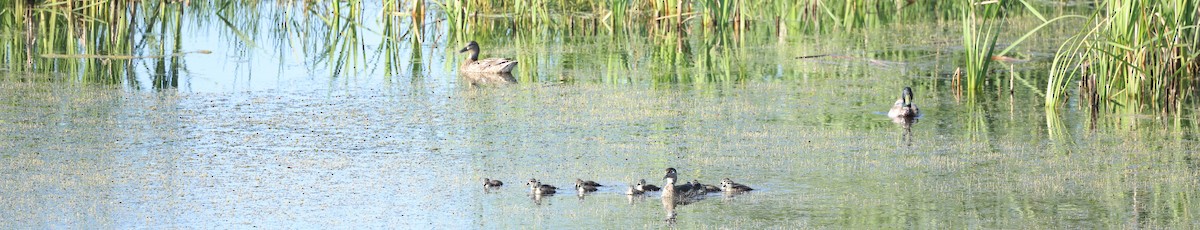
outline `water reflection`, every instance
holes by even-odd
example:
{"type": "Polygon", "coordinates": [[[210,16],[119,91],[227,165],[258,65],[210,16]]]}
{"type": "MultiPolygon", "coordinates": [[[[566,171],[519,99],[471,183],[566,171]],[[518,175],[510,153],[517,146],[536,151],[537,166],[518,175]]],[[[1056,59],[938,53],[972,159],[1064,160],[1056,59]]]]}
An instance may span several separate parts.
{"type": "Polygon", "coordinates": [[[644,194],[632,194],[630,195],[626,195],[626,199],[627,199],[629,205],[633,205],[637,203],[640,203],[645,201],[647,196],[644,194]]]}
{"type": "Polygon", "coordinates": [[[731,201],[737,196],[749,193],[748,191],[724,191],[721,193],[722,197],[722,201],[731,201]]]}
{"type": "Polygon", "coordinates": [[[912,132],[911,130],[912,126],[919,122],[919,117],[894,117],[890,119],[894,123],[898,125],[902,128],[902,132],[901,141],[905,146],[912,146],[913,138],[912,132]]]}
{"type": "Polygon", "coordinates": [[[505,85],[515,83],[517,82],[513,75],[509,73],[482,73],[464,72],[460,72],[460,79],[464,80],[471,86],[501,85],[505,85]]]}
{"type": "Polygon", "coordinates": [[[535,193],[531,195],[531,199],[535,205],[542,205],[543,199],[547,199],[554,196],[554,194],[543,194],[535,193]]]}

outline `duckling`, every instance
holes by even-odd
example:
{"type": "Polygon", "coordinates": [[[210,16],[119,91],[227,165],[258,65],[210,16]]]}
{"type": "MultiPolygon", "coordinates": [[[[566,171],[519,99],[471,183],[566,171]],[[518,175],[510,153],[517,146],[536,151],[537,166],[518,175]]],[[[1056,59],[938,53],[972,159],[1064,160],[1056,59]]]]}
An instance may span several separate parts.
{"type": "Polygon", "coordinates": [[[537,194],[552,194],[556,193],[556,187],[551,185],[543,184],[539,181],[535,179],[531,179],[527,183],[530,187],[532,193],[537,194]]]}
{"type": "MultiPolygon", "coordinates": [[[[590,181],[586,181],[586,182],[579,179],[577,179],[575,186],[576,189],[580,194],[585,193],[593,192],[598,190],[595,186],[587,184],[587,182],[592,182],[590,181]]],[[[595,181],[591,183],[595,184],[595,181]]]]}
{"type": "Polygon", "coordinates": [[[716,192],[721,191],[721,188],[717,186],[707,184],[703,184],[701,183],[697,180],[693,180],[691,183],[696,185],[703,189],[706,192],[716,192]]]}
{"type": "Polygon", "coordinates": [[[630,184],[625,192],[626,195],[639,195],[644,194],[644,191],[643,190],[639,190],[637,185],[630,184]]]}
{"type": "Polygon", "coordinates": [[[721,189],[726,192],[744,192],[754,190],[754,189],[748,186],[733,182],[730,178],[724,178],[721,182],[721,189]]]}
{"type": "Polygon", "coordinates": [[[660,187],[650,184],[646,183],[645,179],[640,179],[638,184],[637,185],[636,189],[643,192],[650,191],[660,191],[661,189],[660,187]]]}
{"type": "Polygon", "coordinates": [[[586,185],[594,187],[600,187],[604,185],[602,185],[590,180],[586,181],[577,178],[576,180],[576,184],[586,185]]]}
{"type": "Polygon", "coordinates": [[[919,109],[912,102],[913,95],[912,91],[910,87],[905,87],[902,92],[901,98],[896,101],[891,109],[888,114],[889,117],[896,118],[910,118],[919,116],[919,109]]]}
{"type": "Polygon", "coordinates": [[[503,185],[503,182],[498,180],[492,180],[488,178],[484,178],[484,187],[498,187],[503,185]]]}
{"type": "Polygon", "coordinates": [[[461,53],[470,51],[469,57],[464,61],[460,67],[460,72],[492,73],[509,73],[516,66],[517,62],[506,58],[491,58],[480,60],[478,58],[480,50],[478,43],[471,41],[468,45],[459,51],[461,53]]]}

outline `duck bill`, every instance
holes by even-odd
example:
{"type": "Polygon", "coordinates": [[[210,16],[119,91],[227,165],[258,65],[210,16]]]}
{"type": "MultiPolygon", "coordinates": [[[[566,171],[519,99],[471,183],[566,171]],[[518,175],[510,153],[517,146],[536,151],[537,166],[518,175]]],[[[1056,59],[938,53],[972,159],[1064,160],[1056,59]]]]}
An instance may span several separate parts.
{"type": "Polygon", "coordinates": [[[461,48],[463,49],[459,50],[459,53],[461,53],[465,52],[469,50],[468,48],[461,48]]]}

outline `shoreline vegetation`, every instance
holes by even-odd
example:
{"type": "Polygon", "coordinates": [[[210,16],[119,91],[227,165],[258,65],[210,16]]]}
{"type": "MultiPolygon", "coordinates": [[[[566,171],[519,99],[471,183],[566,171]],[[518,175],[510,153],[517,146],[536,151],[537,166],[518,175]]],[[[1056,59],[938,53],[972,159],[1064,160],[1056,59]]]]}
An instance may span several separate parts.
{"type": "MultiPolygon", "coordinates": [[[[136,78],[134,68],[150,69],[155,88],[176,87],[179,76],[186,73],[185,55],[206,55],[207,50],[183,50],[185,25],[220,27],[247,50],[261,45],[255,38],[265,37],[289,41],[268,49],[297,50],[334,76],[370,69],[381,70],[387,77],[421,70],[422,44],[436,35],[457,42],[515,37],[515,46],[532,46],[553,36],[589,36],[629,43],[646,36],[652,66],[633,65],[611,57],[610,71],[646,68],[670,82],[706,81],[735,82],[751,78],[742,57],[754,54],[743,47],[747,39],[785,40],[795,36],[849,33],[914,24],[937,24],[961,29],[961,49],[942,51],[961,58],[951,64],[953,71],[933,70],[931,75],[947,76],[953,90],[970,102],[991,89],[1011,93],[1018,84],[1044,97],[1046,110],[1056,110],[1073,103],[1095,115],[1117,113],[1170,115],[1194,109],[1200,53],[1200,0],[1037,1],[1033,0],[969,1],[860,0],[853,1],[711,0],[481,0],[279,1],[275,2],[209,1],[134,1],[0,0],[4,42],[0,49],[5,58],[7,72],[79,73],[70,77],[75,81],[117,84],[136,78]],[[1038,56],[1020,53],[1015,49],[1048,28],[1070,21],[1083,25],[1052,47],[1060,47],[1051,55],[1038,56]],[[1034,17],[1041,24],[1029,30],[1015,30],[1008,20],[1015,17],[1034,17]],[[1040,71],[1014,71],[1013,62],[1039,62],[1049,66],[1040,71]],[[384,38],[376,44],[365,44],[364,33],[377,33],[384,38]],[[383,28],[363,28],[376,20],[383,28]],[[447,25],[447,31],[437,31],[439,22],[447,25]],[[702,74],[678,66],[695,66],[702,74]]],[[[517,50],[518,69],[538,69],[539,65],[553,65],[517,50]]],[[[841,57],[835,53],[802,54],[789,53],[779,61],[841,57]]],[[[542,79],[530,70],[517,76],[518,80],[542,79]]],[[[860,59],[883,63],[895,60],[869,55],[860,59]]]]}

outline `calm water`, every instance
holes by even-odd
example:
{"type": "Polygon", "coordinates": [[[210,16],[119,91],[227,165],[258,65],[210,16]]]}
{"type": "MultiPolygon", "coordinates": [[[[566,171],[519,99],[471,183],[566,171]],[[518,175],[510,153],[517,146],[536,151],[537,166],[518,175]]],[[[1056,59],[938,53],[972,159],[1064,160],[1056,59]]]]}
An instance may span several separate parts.
{"type": "MultiPolygon", "coordinates": [[[[918,26],[857,33],[750,39],[729,49],[690,38],[687,50],[677,57],[646,39],[559,35],[559,39],[489,38],[483,56],[519,57],[518,84],[474,87],[456,74],[458,41],[446,38],[445,25],[433,26],[426,42],[405,48],[403,74],[383,74],[377,56],[367,55],[361,68],[333,75],[327,66],[277,47],[288,42],[263,38],[254,48],[240,45],[218,26],[187,25],[195,40],[183,43],[183,50],[210,49],[212,54],[186,56],[186,70],[175,87],[157,89],[141,78],[114,85],[71,83],[54,76],[5,72],[0,84],[0,190],[0,228],[306,228],[339,227],[414,228],[856,228],[1196,228],[1200,205],[1194,110],[1172,120],[1140,115],[1116,115],[1094,120],[1074,106],[1047,113],[1035,88],[1016,83],[1014,94],[989,92],[977,100],[957,99],[946,76],[958,59],[946,53],[958,48],[954,27],[918,26]],[[738,196],[712,195],[699,202],[678,207],[676,222],[669,224],[658,193],[637,197],[622,195],[626,185],[643,179],[660,186],[666,167],[679,168],[681,179],[714,184],[727,177],[758,189],[738,196]],[[904,86],[913,86],[924,116],[909,128],[894,123],[884,115],[904,86]],[[572,191],[548,197],[533,198],[522,182],[532,178],[567,189],[577,177],[610,185],[580,198],[572,191]],[[502,179],[506,186],[485,192],[480,178],[502,179]],[[794,59],[811,54],[849,54],[856,58],[794,59]]],[[[1056,46],[1032,44],[1025,52],[1037,61],[1056,46]]],[[[1046,64],[1035,62],[1012,67],[1035,75],[1046,64]]],[[[1054,33],[1035,39],[1058,40],[1054,33]]]]}

